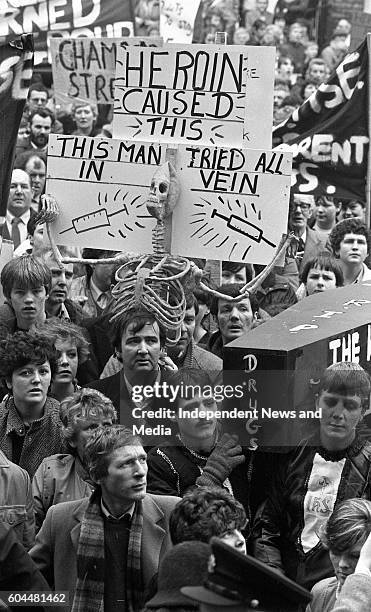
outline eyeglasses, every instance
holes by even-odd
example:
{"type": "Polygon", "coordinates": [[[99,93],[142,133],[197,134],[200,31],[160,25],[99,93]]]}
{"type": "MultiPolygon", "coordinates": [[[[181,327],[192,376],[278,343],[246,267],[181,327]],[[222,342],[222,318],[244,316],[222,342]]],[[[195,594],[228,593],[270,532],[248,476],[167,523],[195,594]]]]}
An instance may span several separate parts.
{"type": "Polygon", "coordinates": [[[294,204],[294,208],[298,208],[297,207],[301,208],[302,211],[307,212],[310,210],[311,206],[310,204],[302,202],[295,202],[294,204]]]}

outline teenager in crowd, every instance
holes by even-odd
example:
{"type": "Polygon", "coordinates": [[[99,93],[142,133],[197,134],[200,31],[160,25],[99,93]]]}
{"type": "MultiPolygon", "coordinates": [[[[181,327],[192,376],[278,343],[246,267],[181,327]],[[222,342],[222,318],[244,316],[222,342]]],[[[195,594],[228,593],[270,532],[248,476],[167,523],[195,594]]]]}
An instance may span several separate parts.
{"type": "Polygon", "coordinates": [[[318,432],[306,440],[288,455],[287,461],[277,470],[266,500],[259,509],[254,525],[255,557],[310,589],[316,582],[334,574],[328,552],[319,539],[320,530],[338,503],[348,498],[360,497],[370,499],[371,493],[371,442],[361,440],[356,430],[369,405],[370,383],[368,374],[357,363],[341,362],[327,368],[320,380],[316,402],[316,409],[321,411],[321,415],[318,432]]]}

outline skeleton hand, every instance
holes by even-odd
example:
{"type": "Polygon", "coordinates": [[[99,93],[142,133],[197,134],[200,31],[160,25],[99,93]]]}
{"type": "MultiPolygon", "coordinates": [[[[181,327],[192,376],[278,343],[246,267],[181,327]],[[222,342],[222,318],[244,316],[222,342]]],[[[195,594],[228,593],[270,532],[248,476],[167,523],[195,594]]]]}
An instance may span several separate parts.
{"type": "Polygon", "coordinates": [[[36,224],[51,223],[56,220],[60,213],[58,204],[54,196],[47,194],[49,195],[41,195],[41,204],[42,208],[36,217],[36,224]]]}

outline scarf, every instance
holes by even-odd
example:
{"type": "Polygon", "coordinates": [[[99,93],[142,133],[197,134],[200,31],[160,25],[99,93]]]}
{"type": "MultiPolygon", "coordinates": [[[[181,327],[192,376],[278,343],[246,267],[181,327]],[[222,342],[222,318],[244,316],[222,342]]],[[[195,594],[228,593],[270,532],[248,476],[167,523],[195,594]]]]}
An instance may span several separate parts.
{"type": "MultiPolygon", "coordinates": [[[[92,494],[87,508],[82,519],[77,554],[77,579],[75,593],[71,612],[102,612],[104,605],[104,576],[105,572],[104,545],[104,521],[101,510],[101,491],[98,487],[92,494]]],[[[139,612],[143,605],[143,585],[141,569],[141,560],[140,556],[143,525],[143,514],[142,501],[136,502],[131,524],[128,547],[127,566],[126,595],[127,607],[130,612],[139,612]]]]}

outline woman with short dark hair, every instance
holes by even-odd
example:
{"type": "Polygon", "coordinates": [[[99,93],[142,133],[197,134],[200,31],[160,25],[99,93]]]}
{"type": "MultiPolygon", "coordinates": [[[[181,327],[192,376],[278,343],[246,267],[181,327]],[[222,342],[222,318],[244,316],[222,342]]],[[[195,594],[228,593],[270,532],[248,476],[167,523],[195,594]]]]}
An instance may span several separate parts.
{"type": "Polygon", "coordinates": [[[32,477],[43,458],[60,451],[62,443],[62,425],[59,415],[59,402],[47,396],[49,387],[57,366],[55,348],[46,336],[37,335],[30,332],[17,332],[0,343],[0,374],[4,379],[9,392],[0,405],[0,447],[10,460],[24,468],[32,477]]]}

